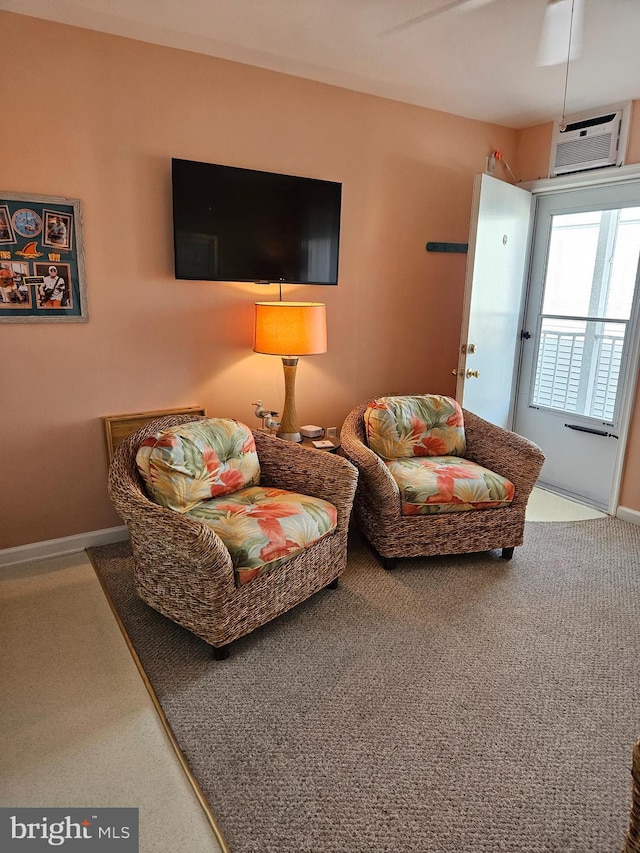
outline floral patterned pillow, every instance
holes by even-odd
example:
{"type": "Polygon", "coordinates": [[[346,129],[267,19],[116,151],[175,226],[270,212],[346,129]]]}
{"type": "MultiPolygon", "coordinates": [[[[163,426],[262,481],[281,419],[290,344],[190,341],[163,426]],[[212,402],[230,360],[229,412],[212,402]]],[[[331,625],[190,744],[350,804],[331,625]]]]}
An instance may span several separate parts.
{"type": "Polygon", "coordinates": [[[206,500],[259,484],[260,468],[253,435],[247,426],[235,420],[214,418],[184,424],[159,432],[143,441],[137,452],[136,462],[150,498],[164,507],[184,513],[206,500]]]}
{"type": "Polygon", "coordinates": [[[377,398],[365,411],[365,425],[368,444],[384,460],[420,456],[464,456],[466,449],[463,414],[460,405],[452,398],[440,395],[414,395],[377,398]]]}

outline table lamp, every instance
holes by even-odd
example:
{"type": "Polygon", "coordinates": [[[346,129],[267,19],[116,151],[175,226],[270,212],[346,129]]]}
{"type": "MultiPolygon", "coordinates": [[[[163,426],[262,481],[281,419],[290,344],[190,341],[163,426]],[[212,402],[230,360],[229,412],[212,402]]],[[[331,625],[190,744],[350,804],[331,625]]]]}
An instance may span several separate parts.
{"type": "Polygon", "coordinates": [[[301,437],[297,417],[295,397],[295,376],[299,356],[323,353],[327,351],[326,306],[322,303],[288,302],[256,302],[254,352],[281,356],[285,378],[285,398],[280,427],[277,433],[278,437],[290,441],[301,442],[301,437]]]}

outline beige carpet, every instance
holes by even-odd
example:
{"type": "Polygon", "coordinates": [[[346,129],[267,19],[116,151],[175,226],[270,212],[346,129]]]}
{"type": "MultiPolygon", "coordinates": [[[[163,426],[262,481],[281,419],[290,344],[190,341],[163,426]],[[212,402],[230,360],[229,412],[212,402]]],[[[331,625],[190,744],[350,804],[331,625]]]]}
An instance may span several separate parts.
{"type": "Polygon", "coordinates": [[[360,541],[353,542],[348,570],[336,592],[325,591],[234,645],[228,662],[214,663],[205,644],[140,603],[131,589],[131,560],[126,543],[91,551],[189,763],[204,790],[233,853],[373,852],[490,853],[501,851],[584,853],[618,853],[624,838],[630,801],[629,755],[640,728],[637,703],[640,632],[638,628],[640,528],[607,518],[566,524],[528,524],[526,544],[508,564],[493,554],[405,561],[394,573],[383,572],[360,541]]]}
{"type": "Polygon", "coordinates": [[[86,555],[81,553],[2,569],[0,573],[0,681],[3,696],[0,707],[0,805],[6,807],[137,807],[140,819],[140,853],[213,853],[220,850],[213,832],[174,753],[86,555]]]}

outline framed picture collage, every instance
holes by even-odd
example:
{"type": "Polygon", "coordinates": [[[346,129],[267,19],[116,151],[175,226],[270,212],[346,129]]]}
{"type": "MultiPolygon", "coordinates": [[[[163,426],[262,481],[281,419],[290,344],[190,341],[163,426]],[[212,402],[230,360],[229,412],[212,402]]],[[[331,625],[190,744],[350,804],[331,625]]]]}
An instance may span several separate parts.
{"type": "Polygon", "coordinates": [[[84,321],[88,320],[82,230],[81,202],[75,199],[0,192],[0,322],[37,322],[84,321]]]}

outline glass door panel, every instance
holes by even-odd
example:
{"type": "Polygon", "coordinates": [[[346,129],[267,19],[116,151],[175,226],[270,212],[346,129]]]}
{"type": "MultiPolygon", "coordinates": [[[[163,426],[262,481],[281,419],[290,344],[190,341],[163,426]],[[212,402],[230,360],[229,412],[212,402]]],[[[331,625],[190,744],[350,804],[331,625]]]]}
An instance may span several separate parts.
{"type": "Polygon", "coordinates": [[[571,320],[543,316],[542,320],[532,399],[533,405],[596,418],[601,421],[612,422],[614,417],[618,383],[622,360],[622,354],[627,324],[623,322],[603,322],[599,320],[571,320]]]}
{"type": "Polygon", "coordinates": [[[587,211],[553,215],[540,313],[538,318],[536,356],[534,360],[530,404],[537,408],[545,408],[613,423],[617,415],[618,389],[628,324],[631,315],[640,250],[640,206],[619,209],[587,211]]]}

